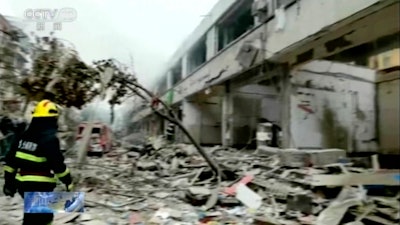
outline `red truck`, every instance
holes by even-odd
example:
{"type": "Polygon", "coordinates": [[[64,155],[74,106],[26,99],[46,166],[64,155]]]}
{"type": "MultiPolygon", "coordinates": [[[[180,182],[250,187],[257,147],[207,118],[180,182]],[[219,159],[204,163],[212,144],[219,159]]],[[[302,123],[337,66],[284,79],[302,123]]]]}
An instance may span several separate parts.
{"type": "MultiPolygon", "coordinates": [[[[98,122],[99,123],[94,123],[91,134],[91,137],[88,150],[88,155],[98,155],[102,156],[103,154],[111,151],[113,143],[112,142],[112,132],[110,128],[105,124],[98,122]]],[[[89,124],[86,122],[82,122],[78,127],[78,131],[76,136],[76,140],[78,141],[83,138],[82,137],[84,129],[89,124]]]]}

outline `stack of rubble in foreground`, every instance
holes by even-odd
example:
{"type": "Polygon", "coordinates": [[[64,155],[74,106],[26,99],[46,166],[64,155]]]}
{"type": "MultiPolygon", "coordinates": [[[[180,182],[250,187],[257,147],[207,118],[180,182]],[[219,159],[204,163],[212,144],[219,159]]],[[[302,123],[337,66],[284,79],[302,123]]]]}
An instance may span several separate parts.
{"type": "Polygon", "coordinates": [[[221,182],[216,178],[193,146],[184,144],[166,145],[161,142],[154,142],[155,151],[145,155],[141,153],[124,149],[115,150],[103,158],[90,158],[82,170],[76,168],[72,159],[66,159],[78,182],[78,190],[86,192],[85,214],[57,215],[56,224],[83,224],[88,225],[115,224],[158,224],[162,225],[217,224],[264,224],[295,225],[300,224],[333,225],[345,224],[350,225],[375,224],[394,225],[400,223],[399,180],[399,171],[361,168],[346,162],[343,151],[335,149],[315,151],[268,149],[246,152],[218,147],[206,149],[220,165],[226,178],[221,182]]]}

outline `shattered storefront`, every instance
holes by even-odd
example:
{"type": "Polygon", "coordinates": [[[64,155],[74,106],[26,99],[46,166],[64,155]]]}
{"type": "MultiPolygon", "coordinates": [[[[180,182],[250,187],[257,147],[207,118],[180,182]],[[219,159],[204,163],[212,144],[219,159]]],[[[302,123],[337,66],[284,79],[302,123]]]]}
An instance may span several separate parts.
{"type": "Polygon", "coordinates": [[[262,138],[257,133],[257,125],[267,121],[280,127],[282,131],[282,143],[280,147],[312,150],[333,148],[346,149],[349,153],[376,152],[378,148],[377,144],[376,119],[376,71],[366,67],[356,66],[332,61],[316,60],[288,69],[283,65],[279,65],[273,70],[260,73],[260,68],[256,67],[252,73],[246,72],[226,83],[222,106],[222,119],[223,141],[227,145],[247,144],[252,140],[262,138]]]}
{"type": "Polygon", "coordinates": [[[308,149],[312,150],[331,148],[346,149],[349,153],[372,152],[377,152],[376,111],[376,71],[365,67],[357,66],[331,61],[315,60],[288,70],[286,65],[275,64],[267,65],[270,70],[263,70],[262,66],[255,66],[221,85],[211,87],[186,99],[183,103],[183,122],[199,142],[203,144],[216,144],[221,143],[226,146],[251,146],[255,148],[256,140],[262,137],[256,133],[259,125],[267,122],[279,127],[282,143],[278,146],[286,148],[308,149]]]}
{"type": "Polygon", "coordinates": [[[375,83],[376,75],[376,71],[365,67],[355,66],[329,61],[316,60],[305,64],[293,69],[290,74],[291,74],[290,84],[285,91],[288,102],[287,106],[289,111],[286,115],[289,122],[284,129],[284,133],[285,141],[287,146],[302,149],[310,149],[333,148],[347,149],[348,153],[359,152],[377,152],[376,117],[376,88],[375,83]]]}

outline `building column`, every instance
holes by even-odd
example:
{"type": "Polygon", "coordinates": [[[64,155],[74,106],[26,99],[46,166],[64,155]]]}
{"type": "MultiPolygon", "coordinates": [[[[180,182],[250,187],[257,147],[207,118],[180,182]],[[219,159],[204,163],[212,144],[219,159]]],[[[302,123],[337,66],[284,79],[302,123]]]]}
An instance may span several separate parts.
{"type": "Polygon", "coordinates": [[[207,62],[209,60],[216,55],[217,51],[218,35],[216,26],[214,26],[207,32],[206,43],[206,49],[207,47],[206,54],[206,58],[207,62]]]}
{"type": "Polygon", "coordinates": [[[182,58],[181,62],[182,64],[182,76],[180,77],[185,78],[188,74],[188,55],[184,55],[182,58]]]}
{"type": "Polygon", "coordinates": [[[231,86],[228,80],[225,85],[225,92],[223,97],[222,106],[222,145],[225,146],[231,146],[233,142],[233,102],[233,95],[230,89],[231,89],[231,86]]]}
{"type": "MultiPolygon", "coordinates": [[[[183,113],[182,123],[183,125],[197,142],[200,143],[201,135],[201,130],[202,120],[201,115],[202,117],[201,110],[199,104],[196,103],[188,100],[189,99],[185,99],[182,103],[182,115],[183,113]]],[[[184,142],[189,143],[189,140],[185,136],[184,141],[184,142]]]]}
{"type": "Polygon", "coordinates": [[[281,83],[281,87],[282,87],[280,99],[282,104],[281,105],[281,111],[282,113],[281,118],[282,138],[283,138],[282,143],[282,148],[290,148],[295,143],[292,143],[292,139],[290,123],[291,119],[291,92],[292,92],[290,80],[289,76],[286,73],[282,78],[281,83]]]}
{"type": "Polygon", "coordinates": [[[173,86],[173,75],[171,70],[170,69],[167,73],[167,89],[171,89],[173,86]]]}

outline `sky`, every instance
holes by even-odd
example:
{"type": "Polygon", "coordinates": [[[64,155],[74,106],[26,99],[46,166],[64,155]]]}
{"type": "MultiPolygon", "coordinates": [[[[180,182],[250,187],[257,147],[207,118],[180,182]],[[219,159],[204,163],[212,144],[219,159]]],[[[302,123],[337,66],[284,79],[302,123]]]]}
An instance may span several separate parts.
{"type": "MultiPolygon", "coordinates": [[[[90,63],[94,60],[110,58],[114,58],[123,63],[130,65],[132,61],[139,80],[145,86],[152,84],[157,76],[160,76],[166,63],[179,46],[209,12],[218,0],[70,0],[66,1],[56,0],[0,0],[0,14],[19,18],[26,20],[25,12],[29,9],[59,9],[67,7],[75,9],[77,13],[77,17],[74,21],[62,23],[61,30],[55,32],[55,36],[70,41],[78,51],[85,62],[90,63]]],[[[37,31],[35,22],[25,22],[27,32],[33,31],[39,35],[48,35],[52,30],[53,23],[48,23],[45,31],[37,31]]]]}

